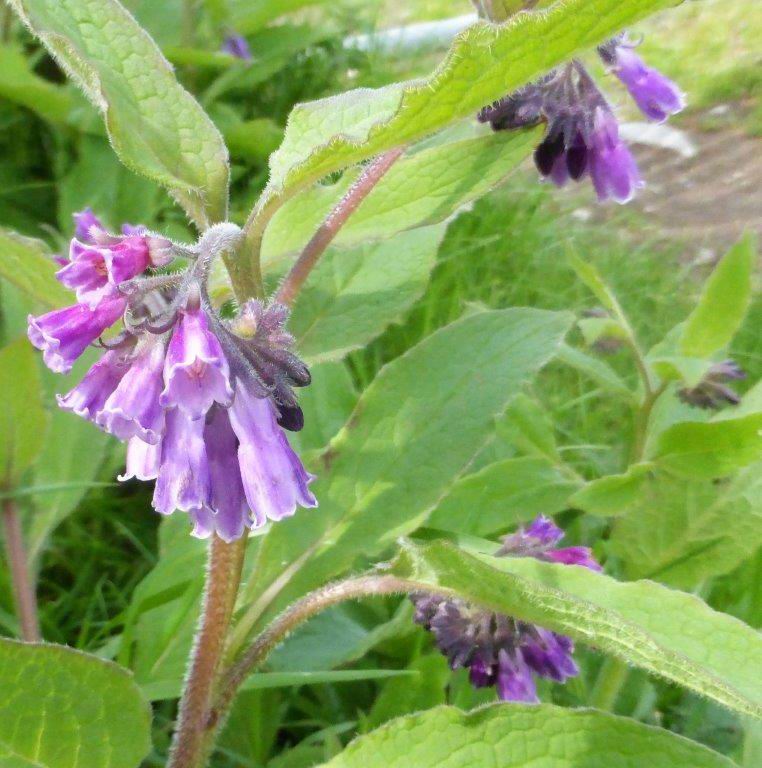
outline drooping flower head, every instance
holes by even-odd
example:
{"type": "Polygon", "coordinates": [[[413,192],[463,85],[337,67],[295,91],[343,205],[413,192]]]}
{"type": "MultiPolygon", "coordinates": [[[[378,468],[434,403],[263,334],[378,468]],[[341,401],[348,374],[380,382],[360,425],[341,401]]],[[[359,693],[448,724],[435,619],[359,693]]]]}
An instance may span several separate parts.
{"type": "MultiPolygon", "coordinates": [[[[545,136],[535,152],[534,159],[540,174],[558,186],[564,186],[569,180],[579,181],[589,176],[600,201],[614,200],[620,203],[627,203],[643,184],[634,159],[620,136],[617,120],[608,102],[584,66],[577,59],[481,110],[477,116],[479,121],[489,123],[494,130],[514,130],[545,122],[547,126],[545,136]]],[[[682,109],[684,102],[682,95],[673,83],[654,69],[647,67],[624,36],[619,36],[598,48],[599,55],[621,81],[649,119],[661,121],[682,109]]]]}
{"type": "MultiPolygon", "coordinates": [[[[89,420],[127,444],[127,467],[120,479],[156,480],[153,507],[165,515],[178,509],[190,515],[195,536],[218,535],[230,542],[248,529],[295,514],[296,506],[313,507],[318,503],[308,487],[313,478],[304,468],[282,430],[301,428],[304,419],[293,389],[310,383],[309,369],[290,350],[294,340],[285,330],[288,308],[258,301],[247,302],[233,321],[223,320],[209,302],[205,283],[210,261],[217,253],[212,246],[180,247],[139,227],[126,226],[120,236],[109,235],[89,209],[76,219],[83,240],[73,240],[69,264],[57,273],[60,281],[77,292],[78,304],[29,320],[29,337],[52,369],[65,373],[87,348],[122,319],[124,328],[109,340],[98,342],[106,351],[74,389],[58,399],[61,407],[89,420]],[[144,272],[165,264],[177,254],[196,259],[185,272],[148,276],[144,272]]],[[[241,232],[231,224],[207,231],[207,245],[241,232]]]]}
{"type": "MultiPolygon", "coordinates": [[[[579,673],[572,657],[573,645],[571,639],[532,624],[475,607],[462,600],[442,598],[426,593],[411,596],[415,606],[415,621],[433,634],[438,648],[448,659],[452,668],[468,668],[470,681],[476,688],[494,686],[500,699],[525,702],[538,702],[535,676],[562,682],[579,673]]],[[[497,556],[520,556],[601,570],[587,547],[556,548],[564,533],[548,518],[540,516],[530,526],[504,538],[497,556]]]]}
{"type": "Polygon", "coordinates": [[[726,360],[721,362],[713,364],[702,380],[695,387],[679,389],[678,396],[683,402],[704,409],[718,409],[727,405],[736,405],[741,402],[739,395],[724,382],[744,379],[747,374],[732,360],[726,360]]]}

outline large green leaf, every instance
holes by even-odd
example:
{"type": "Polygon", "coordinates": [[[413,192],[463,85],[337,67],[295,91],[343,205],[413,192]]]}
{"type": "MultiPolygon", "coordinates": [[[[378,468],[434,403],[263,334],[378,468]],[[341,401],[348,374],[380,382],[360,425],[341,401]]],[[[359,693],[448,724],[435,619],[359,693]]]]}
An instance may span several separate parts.
{"type": "Polygon", "coordinates": [[[299,295],[290,323],[290,330],[296,337],[300,354],[312,363],[340,358],[352,350],[361,347],[383,331],[385,327],[399,318],[423,292],[435,263],[437,251],[444,233],[445,224],[403,232],[386,241],[345,250],[333,248],[323,258],[299,295]]]}
{"type": "Polygon", "coordinates": [[[0,688],[4,691],[0,703],[0,763],[8,768],[137,768],[150,749],[150,709],[128,672],[114,664],[61,646],[28,644],[0,639],[0,688]]]}
{"type": "Polygon", "coordinates": [[[150,37],[117,1],[109,0],[10,0],[11,5],[103,115],[112,145],[125,165],[166,187],[199,226],[203,227],[226,218],[228,178],[227,152],[220,134],[192,96],[179,85],[169,64],[150,37]]]}
{"type": "Polygon", "coordinates": [[[664,768],[731,768],[734,764],[731,760],[683,737],[633,720],[594,710],[576,710],[547,705],[507,705],[495,704],[469,712],[444,706],[394,720],[375,731],[352,742],[341,754],[324,764],[324,768],[509,768],[631,768],[638,766],[664,768]]]}
{"type": "MultiPolygon", "coordinates": [[[[454,137],[427,145],[397,161],[368,195],[337,235],[333,244],[347,246],[365,240],[389,236],[395,232],[443,220],[461,205],[482,195],[508,176],[529,153],[538,140],[537,131],[484,134],[484,125],[477,131],[470,126],[459,126],[454,137]]],[[[339,181],[331,185],[318,185],[303,192],[291,200],[279,210],[267,229],[262,250],[263,269],[276,271],[283,261],[300,250],[359,175],[359,171],[345,173],[339,181]]]]}
{"type": "Polygon", "coordinates": [[[719,263],[705,285],[698,304],[686,321],[680,342],[680,350],[684,356],[706,357],[720,350],[730,342],[742,323],[750,302],[752,289],[751,280],[756,253],[756,238],[751,234],[747,234],[735,245],[719,263]]]}
{"type": "Polygon", "coordinates": [[[260,212],[269,208],[273,199],[282,196],[288,197],[295,189],[306,186],[334,171],[375,155],[394,146],[411,142],[432,133],[461,118],[473,115],[483,106],[498,99],[574,55],[577,51],[593,46],[653,12],[674,4],[676,0],[635,0],[625,3],[620,0],[566,0],[546,12],[520,14],[504,24],[498,25],[480,21],[458,35],[445,59],[429,77],[373,89],[360,89],[296,107],[290,116],[283,144],[270,160],[271,175],[268,187],[257,208],[260,212]]]}
{"type": "Polygon", "coordinates": [[[54,261],[48,247],[43,241],[22,236],[8,230],[0,229],[0,276],[12,283],[33,299],[51,308],[56,308],[73,303],[73,294],[64,288],[54,277],[58,267],[54,261]]]}
{"type": "Polygon", "coordinates": [[[762,636],[738,620],[712,610],[698,598],[649,581],[622,583],[582,567],[547,563],[530,558],[497,558],[484,555],[471,555],[445,542],[436,542],[425,546],[406,545],[392,572],[414,582],[416,589],[437,588],[482,606],[563,633],[713,699],[740,712],[762,716],[762,636]]]}
{"type": "Polygon", "coordinates": [[[613,551],[623,560],[628,578],[651,578],[683,588],[693,588],[705,578],[726,573],[753,554],[762,543],[762,465],[757,464],[747,468],[731,480],[720,484],[714,481],[681,480],[658,473],[641,479],[636,496],[618,511],[628,513],[616,523],[611,541],[613,551]]]}
{"type": "Polygon", "coordinates": [[[658,435],[649,457],[671,471],[686,477],[714,478],[728,475],[740,468],[762,459],[762,411],[740,416],[729,410],[710,421],[684,421],[673,424],[658,435]]]}
{"type": "Polygon", "coordinates": [[[3,403],[0,409],[0,488],[12,487],[33,462],[43,447],[48,419],[42,404],[42,389],[37,360],[37,353],[23,336],[0,350],[0,391],[3,397],[3,403]]]}
{"type": "Polygon", "coordinates": [[[490,465],[477,472],[466,476],[459,480],[430,516],[427,523],[430,527],[482,536],[505,530],[512,525],[529,520],[539,514],[554,514],[564,509],[571,494],[580,487],[580,483],[568,476],[546,459],[533,457],[508,458],[490,465]]]}
{"type": "Polygon", "coordinates": [[[272,609],[347,569],[357,557],[378,554],[399,536],[417,528],[483,446],[493,429],[494,417],[501,413],[526,380],[553,355],[573,319],[567,314],[528,309],[510,309],[474,314],[440,330],[385,367],[361,397],[350,420],[321,457],[315,490],[321,506],[315,511],[304,511],[272,528],[260,548],[255,570],[257,575],[246,595],[250,601],[269,589],[268,603],[282,590],[272,609]]]}

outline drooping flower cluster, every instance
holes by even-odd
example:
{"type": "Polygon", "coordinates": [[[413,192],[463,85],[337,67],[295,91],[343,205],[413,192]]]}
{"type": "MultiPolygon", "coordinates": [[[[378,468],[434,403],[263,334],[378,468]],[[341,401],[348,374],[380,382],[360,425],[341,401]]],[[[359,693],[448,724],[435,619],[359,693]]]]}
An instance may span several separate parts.
{"type": "Polygon", "coordinates": [[[223,321],[208,301],[205,284],[211,258],[220,251],[209,245],[224,239],[225,231],[209,230],[205,236],[208,247],[182,248],[139,227],[127,227],[121,237],[109,234],[89,209],[76,217],[76,236],[71,243],[69,260],[56,276],[77,295],[77,304],[29,320],[28,336],[53,371],[68,372],[87,347],[97,342],[106,351],[75,388],[57,399],[61,407],[93,422],[127,444],[126,472],[120,479],[156,480],[153,507],[165,515],[177,509],[190,513],[196,537],[216,534],[230,542],[251,528],[292,515],[298,505],[310,508],[318,503],[308,487],[312,479],[287,441],[284,429],[299,430],[304,420],[292,388],[309,384],[308,368],[289,350],[294,340],[284,329],[289,310],[280,305],[251,300],[242,306],[236,319],[223,321]],[[185,272],[142,276],[146,270],[166,264],[178,254],[194,260],[185,272]],[[124,328],[107,341],[100,337],[121,320],[124,328]]]}
{"type": "Polygon", "coordinates": [[[695,387],[679,389],[678,395],[683,402],[704,409],[718,409],[726,405],[737,405],[740,401],[740,397],[734,390],[727,386],[725,382],[744,379],[747,374],[732,360],[726,360],[721,362],[713,364],[702,380],[695,387]]]}
{"type": "MultiPolygon", "coordinates": [[[[499,697],[505,701],[538,702],[534,676],[562,682],[579,673],[572,656],[573,644],[571,639],[532,624],[475,607],[461,600],[442,598],[426,593],[411,596],[416,609],[415,621],[431,631],[440,650],[448,659],[452,668],[468,667],[471,684],[477,687],[495,686],[499,697]]],[[[540,516],[526,528],[504,538],[497,556],[521,556],[600,570],[589,549],[579,546],[555,548],[565,534],[548,518],[540,516]]]]}
{"type": "MultiPolygon", "coordinates": [[[[510,130],[547,122],[547,132],[534,154],[535,163],[542,176],[549,179],[558,186],[564,186],[569,180],[578,181],[589,176],[600,201],[612,199],[620,203],[627,203],[643,183],[634,158],[620,136],[618,122],[607,100],[586,69],[577,59],[570,63],[481,110],[477,118],[482,122],[488,122],[494,130],[510,130]]],[[[650,121],[662,122],[683,108],[685,100],[676,85],[656,70],[647,66],[623,34],[598,47],[598,54],[606,65],[624,85],[641,110],[650,121]]]]}

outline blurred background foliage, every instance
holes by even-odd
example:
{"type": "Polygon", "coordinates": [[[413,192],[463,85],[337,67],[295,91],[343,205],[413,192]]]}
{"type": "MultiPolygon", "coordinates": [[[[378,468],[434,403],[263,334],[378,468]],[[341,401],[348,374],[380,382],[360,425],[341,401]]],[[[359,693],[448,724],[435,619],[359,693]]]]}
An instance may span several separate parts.
{"type": "MultiPolygon", "coordinates": [[[[697,143],[700,151],[692,163],[703,170],[690,189],[664,192],[665,177],[678,184],[685,168],[671,151],[636,145],[651,187],[631,209],[597,208],[587,187],[563,193],[539,184],[529,162],[498,188],[450,219],[429,284],[413,308],[368,346],[325,368],[325,377],[342,384],[327,407],[337,425],[381,367],[441,326],[478,307],[529,306],[585,312],[597,303],[568,265],[570,248],[596,267],[615,292],[646,349],[689,313],[712,266],[746,228],[760,229],[762,212],[762,20],[758,0],[696,0],[639,28],[648,60],[681,84],[691,107],[674,123],[697,143]],[[751,200],[716,205],[707,219],[691,214],[696,197],[712,209],[719,178],[743,169],[751,200]]],[[[203,2],[136,0],[125,3],[156,39],[184,85],[193,92],[223,133],[233,158],[234,220],[242,222],[267,179],[267,157],[278,145],[292,105],[354,87],[374,86],[428,72],[442,54],[434,45],[415,50],[351,44],[374,30],[469,13],[469,3],[444,0],[361,2],[207,0],[203,2]],[[226,34],[244,34],[254,59],[241,62],[219,51],[226,34]]],[[[76,418],[52,411],[53,394],[66,386],[40,369],[49,421],[48,444],[35,467],[34,492],[21,497],[39,585],[42,632],[46,639],[111,657],[122,644],[124,628],[158,637],[160,658],[131,658],[132,665],[169,663],[173,638],[189,620],[188,605],[176,606],[176,615],[137,625],[130,613],[136,588],[159,563],[162,547],[194,564],[203,545],[188,539],[181,519],[159,533],[159,518],[150,511],[150,490],[138,483],[116,484],[122,449],[76,418]]],[[[392,600],[332,609],[273,657],[270,671],[288,673],[297,658],[304,669],[345,671],[344,680],[318,675],[303,685],[295,676],[244,692],[215,759],[217,765],[298,768],[336,754],[354,733],[367,731],[394,716],[446,701],[468,707],[493,697],[491,691],[473,692],[462,673],[451,675],[423,632],[412,626],[408,604],[392,600]]],[[[72,233],[72,213],[90,205],[111,228],[138,222],[182,239],[192,236],[182,214],[156,186],[122,168],[107,143],[100,119],[46,53],[3,8],[0,51],[0,227],[47,240],[53,252],[63,252],[72,233]]],[[[541,373],[526,396],[541,409],[565,465],[587,480],[621,470],[629,443],[629,407],[579,370],[556,361],[541,373]]],[[[682,690],[665,685],[633,672],[618,705],[619,712],[665,726],[741,759],[755,747],[750,736],[743,744],[739,719],[682,690]]],[[[758,552],[732,572],[695,584],[696,591],[715,607],[758,627],[762,618],[762,555],[758,552]]],[[[762,376],[762,302],[756,298],[729,352],[755,382],[762,376]]],[[[34,304],[9,283],[0,282],[3,345],[18,337],[34,304]]],[[[584,704],[600,662],[591,652],[581,651],[583,676],[545,694],[564,704],[584,704]]],[[[174,702],[158,700],[153,765],[160,765],[174,715],[174,702]]],[[[559,517],[572,538],[593,540],[604,524],[567,509],[559,517]]],[[[6,571],[0,567],[0,632],[12,635],[16,629],[6,571]]],[[[617,351],[606,360],[630,384],[635,378],[625,351],[617,351]]],[[[332,433],[329,424],[321,435],[303,436],[307,446],[320,447],[332,433]]]]}

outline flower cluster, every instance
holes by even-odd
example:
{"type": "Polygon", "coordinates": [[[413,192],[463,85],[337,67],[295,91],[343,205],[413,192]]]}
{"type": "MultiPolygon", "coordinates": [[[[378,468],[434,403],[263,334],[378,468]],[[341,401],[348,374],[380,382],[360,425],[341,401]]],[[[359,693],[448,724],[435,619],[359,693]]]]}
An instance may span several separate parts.
{"type": "MultiPolygon", "coordinates": [[[[563,186],[570,180],[579,181],[589,175],[600,201],[612,199],[620,203],[628,202],[643,183],[633,156],[619,135],[618,122],[607,100],[583,65],[576,59],[562,68],[482,109],[477,118],[482,122],[488,122],[494,130],[509,130],[547,122],[547,132],[534,154],[535,163],[542,176],[549,179],[558,186],[563,186]]],[[[604,63],[624,85],[638,106],[649,120],[661,122],[684,108],[683,96],[675,84],[656,70],[647,66],[623,34],[598,47],[598,54],[604,63]]]]}
{"type": "Polygon", "coordinates": [[[225,240],[227,224],[210,229],[196,248],[182,248],[139,227],[126,227],[121,236],[110,235],[90,210],[76,216],[76,236],[71,243],[69,261],[56,273],[59,280],[76,293],[77,304],[29,320],[28,339],[43,352],[45,362],[55,372],[68,372],[87,347],[97,342],[106,351],[74,389],[57,399],[61,407],[91,421],[127,444],[126,472],[120,479],[156,480],[153,507],[165,515],[177,509],[190,513],[196,537],[216,534],[230,542],[251,528],[292,515],[298,505],[312,508],[317,502],[308,487],[312,479],[287,441],[284,429],[300,430],[304,420],[292,388],[310,384],[309,370],[289,349],[294,340],[284,329],[289,310],[277,304],[266,306],[256,299],[245,303],[234,320],[221,320],[209,301],[205,286],[210,260],[221,250],[213,245],[225,240]],[[166,264],[178,254],[193,260],[185,272],[143,276],[144,271],[166,264]],[[124,326],[106,341],[100,337],[120,320],[124,326]]]}
{"type": "MultiPolygon", "coordinates": [[[[495,686],[500,699],[527,702],[538,702],[534,675],[561,682],[579,673],[572,656],[573,644],[570,638],[508,616],[482,610],[458,599],[447,599],[423,593],[411,596],[415,606],[415,621],[433,633],[437,646],[448,659],[452,668],[468,667],[471,684],[477,687],[495,686]]],[[[595,570],[600,570],[589,549],[579,546],[555,548],[565,534],[548,518],[540,516],[526,528],[504,538],[497,555],[534,557],[545,561],[581,566],[595,570]]]]}
{"type": "Polygon", "coordinates": [[[746,374],[733,360],[726,360],[721,362],[713,364],[702,380],[695,387],[679,389],[678,395],[683,402],[704,409],[718,409],[725,405],[737,405],[740,401],[740,397],[734,390],[727,386],[724,382],[744,379],[746,374]]]}

